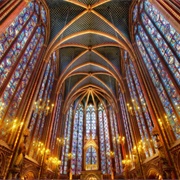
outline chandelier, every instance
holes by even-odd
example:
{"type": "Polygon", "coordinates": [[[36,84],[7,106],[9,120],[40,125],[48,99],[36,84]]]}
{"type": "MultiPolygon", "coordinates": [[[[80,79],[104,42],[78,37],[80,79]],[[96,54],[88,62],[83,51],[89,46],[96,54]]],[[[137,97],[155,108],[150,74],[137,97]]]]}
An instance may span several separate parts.
{"type": "Polygon", "coordinates": [[[124,145],[125,141],[125,137],[123,136],[117,135],[119,136],[113,137],[113,141],[115,141],[119,144],[124,145]]]}
{"type": "Polygon", "coordinates": [[[66,138],[62,137],[58,137],[57,140],[58,145],[61,146],[65,145],[66,138]]]}
{"type": "MultiPolygon", "coordinates": [[[[128,102],[127,105],[127,109],[130,114],[130,115],[134,116],[135,115],[135,111],[142,111],[141,107],[140,107],[138,102],[134,99],[131,99],[131,101],[132,107],[128,102]]],[[[142,108],[146,106],[146,103],[142,103],[144,104],[141,104],[142,108]]]]}
{"type": "Polygon", "coordinates": [[[71,152],[66,154],[68,155],[67,156],[69,160],[73,159],[75,155],[71,152]]]}
{"type": "Polygon", "coordinates": [[[131,158],[128,157],[128,155],[126,155],[125,159],[122,160],[122,164],[124,164],[126,166],[131,166],[132,165],[132,161],[131,158]]]}
{"type": "Polygon", "coordinates": [[[105,154],[109,157],[112,158],[114,158],[115,154],[113,151],[109,151],[105,154]]]}
{"type": "Polygon", "coordinates": [[[35,100],[34,107],[33,108],[36,113],[39,114],[45,114],[46,116],[50,113],[52,112],[54,105],[52,102],[51,104],[49,99],[47,100],[38,99],[40,100],[36,101],[35,100]]]}

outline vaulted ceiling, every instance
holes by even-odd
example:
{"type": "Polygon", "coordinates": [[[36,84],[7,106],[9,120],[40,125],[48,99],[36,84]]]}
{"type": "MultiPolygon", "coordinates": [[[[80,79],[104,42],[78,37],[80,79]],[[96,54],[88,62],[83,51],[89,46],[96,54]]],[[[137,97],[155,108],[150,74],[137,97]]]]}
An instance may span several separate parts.
{"type": "Polygon", "coordinates": [[[59,69],[59,77],[57,91],[58,93],[63,86],[65,87],[65,102],[67,106],[74,101],[80,100],[86,104],[89,102],[105,101],[114,104],[116,103],[116,98],[117,90],[116,85],[119,84],[122,90],[124,90],[121,73],[122,50],[127,50],[133,57],[133,52],[130,41],[128,28],[129,8],[132,0],[46,0],[50,11],[50,44],[47,51],[46,58],[48,58],[53,51],[57,51],[59,55],[58,65],[59,69]]]}

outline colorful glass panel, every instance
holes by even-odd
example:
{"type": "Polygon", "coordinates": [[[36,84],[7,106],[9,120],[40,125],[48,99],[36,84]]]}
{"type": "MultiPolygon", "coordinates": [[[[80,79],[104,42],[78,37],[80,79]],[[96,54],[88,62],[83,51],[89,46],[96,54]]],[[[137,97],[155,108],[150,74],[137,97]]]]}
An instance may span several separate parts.
{"type": "MultiPolygon", "coordinates": [[[[128,84],[128,88],[129,88],[132,101],[133,107],[135,114],[138,125],[138,127],[140,132],[141,138],[143,142],[146,142],[147,139],[149,139],[148,132],[146,126],[145,121],[143,117],[142,110],[140,107],[140,103],[139,100],[135,87],[135,85],[134,85],[132,77],[130,73],[130,70],[127,66],[126,68],[127,80],[128,84]]],[[[149,147],[148,147],[151,154],[152,156],[152,151],[149,145],[151,144],[148,144],[149,147]]],[[[146,152],[146,157],[150,156],[149,155],[149,154],[146,150],[145,154],[146,152]]]]}
{"type": "Polygon", "coordinates": [[[80,103],[76,111],[75,116],[74,123],[73,134],[72,149],[72,153],[74,154],[73,158],[71,162],[72,173],[75,174],[80,174],[82,170],[82,152],[83,144],[82,146],[83,140],[83,111],[83,107],[80,103]]]}
{"type": "Polygon", "coordinates": [[[142,21],[146,29],[153,41],[155,45],[167,64],[167,65],[171,71],[174,76],[175,79],[180,86],[180,64],[172,51],[169,47],[169,46],[165,41],[162,35],[158,32],[156,28],[148,17],[145,13],[142,13],[141,15],[142,21]]]}
{"type": "Polygon", "coordinates": [[[141,89],[141,87],[133,64],[130,58],[129,59],[129,65],[126,61],[126,74],[128,78],[128,85],[130,92],[130,93],[132,100],[133,107],[135,111],[136,116],[141,135],[142,141],[146,142],[146,147],[148,147],[149,154],[148,152],[146,152],[146,156],[148,157],[150,152],[151,157],[153,154],[153,152],[151,146],[149,142],[147,142],[147,139],[152,138],[147,134],[151,134],[152,130],[154,126],[150,117],[150,115],[147,107],[145,101],[143,93],[141,89]],[[146,124],[147,121],[147,126],[146,124]]]}
{"type": "Polygon", "coordinates": [[[136,21],[138,12],[138,5],[136,4],[133,11],[133,21],[136,21]]]}
{"type": "MultiPolygon", "coordinates": [[[[47,104],[48,103],[48,99],[50,99],[51,91],[52,93],[52,88],[54,81],[54,66],[51,59],[48,63],[45,70],[43,78],[38,95],[37,100],[38,101],[41,99],[43,101],[47,104]]],[[[46,112],[44,111],[39,111],[38,109],[34,109],[32,116],[30,120],[29,126],[30,132],[30,137],[32,138],[33,142],[37,142],[41,140],[45,122],[46,112]]],[[[34,158],[36,157],[37,151],[33,152],[35,153],[31,152],[30,151],[30,155],[34,158]]]]}
{"type": "Polygon", "coordinates": [[[172,103],[170,103],[165,90],[156,72],[148,55],[147,54],[143,44],[139,36],[140,35],[136,35],[135,37],[136,41],[137,44],[144,61],[150,75],[155,87],[156,87],[157,92],[164,107],[166,114],[166,115],[173,130],[176,137],[176,138],[180,138],[180,134],[178,130],[180,128],[180,124],[178,123],[178,119],[171,104],[172,103]]]}
{"type": "Polygon", "coordinates": [[[55,114],[55,118],[53,128],[52,134],[51,139],[52,137],[51,142],[51,150],[54,150],[56,142],[56,138],[58,137],[58,128],[60,117],[61,110],[62,100],[62,94],[60,93],[58,97],[56,108],[55,114]]]}
{"type": "Polygon", "coordinates": [[[43,6],[41,6],[41,16],[44,23],[46,23],[46,12],[43,6]]]}
{"type": "MultiPolygon", "coordinates": [[[[18,37],[16,41],[13,45],[11,49],[7,54],[2,60],[2,63],[0,65],[0,80],[1,84],[0,87],[2,87],[4,81],[11,69],[13,67],[15,62],[16,62],[19,57],[21,51],[24,47],[27,41],[30,37],[31,34],[37,23],[37,16],[35,15],[34,14],[26,26],[22,31],[20,35],[18,37]]],[[[25,54],[28,54],[30,50],[30,49],[27,48],[25,54]]],[[[17,73],[16,78],[18,75],[17,73]]],[[[25,60],[24,60],[24,61],[28,62],[25,60]]]]}
{"type": "Polygon", "coordinates": [[[150,16],[151,20],[155,23],[156,26],[160,31],[163,35],[163,36],[168,42],[174,50],[176,54],[180,57],[180,35],[172,26],[165,18],[150,2],[146,0],[145,2],[144,0],[144,6],[146,13],[150,16]]]}
{"type": "Polygon", "coordinates": [[[132,77],[133,77],[136,88],[138,95],[141,106],[142,109],[140,110],[143,110],[148,126],[150,132],[152,132],[152,130],[154,126],[149,114],[148,109],[146,105],[143,93],[138,79],[135,71],[134,66],[131,60],[130,63],[130,68],[132,73],[132,77]]]}
{"type": "Polygon", "coordinates": [[[37,14],[39,15],[39,12],[40,8],[38,3],[36,1],[35,3],[35,9],[37,14]]]}
{"type": "Polygon", "coordinates": [[[116,173],[120,174],[122,170],[122,163],[121,163],[122,161],[120,147],[121,146],[117,143],[118,142],[113,139],[119,136],[119,134],[117,128],[117,122],[113,109],[112,111],[112,106],[109,110],[110,117],[111,133],[113,141],[113,147],[114,155],[115,163],[115,167],[116,173]]]}
{"type": "Polygon", "coordinates": [[[67,167],[68,163],[68,155],[70,152],[70,146],[71,132],[72,120],[73,106],[71,105],[69,110],[66,116],[65,130],[64,133],[65,143],[62,149],[62,154],[61,159],[62,165],[61,163],[60,172],[63,174],[67,174],[68,166],[67,167]]]}
{"type": "Polygon", "coordinates": [[[86,112],[86,138],[89,139],[90,139],[91,135],[93,140],[94,138],[95,140],[96,134],[96,120],[95,109],[93,105],[91,104],[87,107],[86,112]]]}
{"type": "Polygon", "coordinates": [[[103,174],[110,174],[111,172],[111,164],[112,166],[111,158],[106,154],[110,152],[110,147],[109,130],[109,125],[107,119],[106,113],[102,105],[99,105],[98,108],[98,112],[99,126],[100,144],[100,148],[101,154],[100,152],[101,158],[101,170],[103,174]]]}
{"type": "Polygon", "coordinates": [[[31,18],[31,15],[33,11],[34,5],[32,2],[30,2],[27,7],[26,6],[18,16],[11,24],[7,29],[5,32],[0,35],[0,58],[2,58],[2,57],[12,43],[14,43],[14,41],[17,36],[25,25],[29,18],[31,18]]]}
{"type": "MultiPolygon", "coordinates": [[[[25,52],[20,61],[19,65],[16,69],[14,74],[9,82],[9,85],[6,87],[5,91],[11,91],[6,98],[7,98],[6,103],[4,107],[4,110],[8,107],[10,100],[16,90],[17,90],[13,100],[11,100],[11,103],[13,103],[13,106],[10,107],[9,112],[11,112],[11,115],[8,117],[8,114],[7,116],[8,118],[13,118],[19,106],[19,104],[25,91],[26,87],[28,83],[32,72],[34,68],[34,67],[42,46],[44,42],[44,37],[41,38],[39,42],[38,43],[38,38],[40,38],[40,34],[39,29],[41,28],[38,28],[36,33],[29,44],[26,51],[25,52]],[[13,89],[9,90],[12,86],[10,84],[14,84],[13,87],[13,89]],[[22,80],[21,78],[22,76],[22,80]]],[[[4,97],[4,95],[1,96],[4,97]]]]}
{"type": "Polygon", "coordinates": [[[119,95],[120,101],[120,105],[123,119],[125,132],[126,136],[127,144],[129,152],[131,152],[133,146],[132,143],[131,134],[130,132],[129,117],[128,115],[125,107],[126,105],[124,101],[123,95],[121,92],[119,95]]]}
{"type": "Polygon", "coordinates": [[[157,70],[157,72],[160,76],[160,78],[163,84],[164,84],[164,89],[165,87],[166,91],[168,94],[174,105],[174,106],[179,114],[180,114],[180,109],[178,109],[178,104],[180,104],[180,96],[178,96],[178,93],[173,83],[169,77],[158,56],[156,55],[155,50],[152,45],[151,45],[147,36],[141,26],[138,26],[138,32],[139,34],[142,39],[143,43],[146,48],[150,58],[152,62],[157,70]]]}
{"type": "MultiPolygon", "coordinates": [[[[35,32],[35,33],[30,40],[29,43],[26,48],[24,54],[22,54],[21,58],[18,65],[14,71],[10,80],[6,87],[6,88],[0,99],[1,102],[4,102],[4,108],[0,115],[2,119],[6,112],[6,118],[7,118],[11,121],[16,118],[17,111],[19,107],[24,94],[30,79],[31,75],[33,71],[38,58],[42,47],[44,43],[44,38],[41,34],[41,27],[38,27],[35,32]]],[[[8,68],[7,66],[5,68],[5,72],[8,68]]],[[[5,76],[3,76],[4,78],[5,80],[5,76]]],[[[11,65],[11,63],[8,64],[11,65]]],[[[11,61],[6,61],[9,62],[11,61]]],[[[3,61],[2,64],[4,63],[3,61]]]]}
{"type": "MultiPolygon", "coordinates": [[[[88,147],[88,148],[86,152],[86,165],[96,165],[97,163],[97,154],[96,149],[92,146],[88,147]]],[[[93,169],[94,171],[93,166],[90,166],[92,167],[92,171],[93,169]]],[[[89,168],[88,170],[90,170],[89,168]]]]}

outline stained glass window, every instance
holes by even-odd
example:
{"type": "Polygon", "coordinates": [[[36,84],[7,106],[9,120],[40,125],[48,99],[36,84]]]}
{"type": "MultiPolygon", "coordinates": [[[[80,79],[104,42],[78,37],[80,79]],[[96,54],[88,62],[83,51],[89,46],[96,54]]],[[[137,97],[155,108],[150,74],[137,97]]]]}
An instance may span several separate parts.
{"type": "MultiPolygon", "coordinates": [[[[172,48],[174,53],[178,56],[180,57],[180,35],[172,26],[164,17],[153,5],[151,5],[149,1],[145,1],[144,4],[144,8],[146,12],[149,16],[149,18],[151,21],[149,22],[155,31],[155,28],[159,29],[159,35],[161,34],[172,48]],[[155,26],[152,25],[153,22],[155,26]]],[[[143,14],[142,15],[143,17],[143,14]]],[[[165,41],[164,42],[165,44],[165,41]]],[[[177,62],[177,59],[176,60],[177,62]]]]}
{"type": "Polygon", "coordinates": [[[124,126],[126,137],[127,144],[129,152],[131,152],[131,151],[133,147],[132,143],[132,139],[130,129],[129,116],[126,109],[126,104],[122,93],[119,91],[119,94],[120,104],[123,120],[124,126]]]}
{"type": "MultiPolygon", "coordinates": [[[[142,13],[141,18],[142,16],[142,21],[147,31],[151,37],[156,47],[160,53],[163,57],[165,61],[166,62],[168,67],[171,71],[174,76],[174,77],[177,81],[177,82],[180,86],[180,64],[177,59],[176,57],[169,46],[166,42],[162,35],[159,33],[151,21],[145,13],[142,13]]],[[[178,43],[180,42],[178,41],[177,41],[178,43]]],[[[180,36],[179,39],[180,41],[180,36]]]]}
{"type": "MultiPolygon", "coordinates": [[[[53,58],[54,56],[52,55],[46,67],[43,78],[38,95],[37,100],[36,102],[41,106],[48,105],[46,106],[51,106],[50,102],[49,100],[51,96],[52,88],[54,81],[55,73],[55,64],[53,63],[54,59],[53,58]]],[[[31,117],[29,125],[30,134],[30,138],[32,142],[33,141],[37,143],[41,141],[42,139],[42,135],[45,123],[45,119],[47,115],[47,111],[44,110],[46,109],[40,109],[36,107],[34,107],[34,110],[31,117]]],[[[37,155],[37,151],[34,151],[35,148],[29,148],[35,153],[31,152],[30,151],[30,156],[34,157],[37,155]]]]}
{"type": "Polygon", "coordinates": [[[112,166],[111,158],[108,156],[107,155],[110,151],[110,147],[109,130],[109,126],[107,116],[103,106],[101,105],[103,104],[99,104],[98,109],[99,128],[100,143],[101,159],[101,169],[103,174],[110,174],[111,172],[111,164],[112,166]]]}
{"type": "MultiPolygon", "coordinates": [[[[60,118],[61,109],[62,101],[62,94],[60,93],[58,97],[56,108],[55,115],[55,119],[53,124],[53,128],[51,138],[51,143],[50,148],[51,146],[51,151],[53,151],[55,147],[55,146],[58,142],[57,143],[57,139],[60,134],[58,134],[58,129],[60,118]]],[[[58,146],[59,148],[59,145],[58,146]]]]}
{"type": "Polygon", "coordinates": [[[28,26],[26,25],[29,19],[32,19],[32,17],[34,5],[32,2],[30,2],[27,7],[25,7],[19,15],[6,30],[4,34],[3,32],[0,36],[0,58],[8,51],[6,50],[10,47],[11,43],[12,45],[15,41],[16,43],[15,38],[17,35],[21,35],[21,33],[19,32],[23,31],[23,27],[25,26],[26,27],[28,26]]]}
{"type": "Polygon", "coordinates": [[[138,25],[136,21],[134,23],[134,28],[138,30],[135,33],[135,40],[137,44],[142,57],[150,76],[158,94],[165,111],[166,123],[171,126],[176,137],[178,140],[180,137],[180,124],[178,121],[180,114],[179,103],[180,105],[180,96],[177,89],[177,86],[180,85],[180,65],[179,61],[180,53],[180,35],[175,29],[161,13],[147,0],[146,0],[141,3],[141,14],[138,14],[139,18],[138,25]]]}
{"type": "Polygon", "coordinates": [[[71,166],[73,174],[80,174],[82,170],[82,160],[83,140],[83,109],[83,105],[81,104],[80,103],[76,111],[74,121],[73,135],[72,148],[73,158],[71,162],[71,166]]]}
{"type": "Polygon", "coordinates": [[[125,59],[126,69],[126,73],[127,81],[131,97],[134,110],[138,125],[142,141],[144,141],[148,147],[148,150],[149,152],[146,151],[146,156],[148,157],[150,152],[150,155],[154,155],[153,154],[150,143],[147,142],[147,140],[151,138],[150,136],[150,132],[151,134],[153,128],[153,124],[148,111],[147,107],[141,87],[138,79],[136,73],[134,66],[130,58],[129,57],[129,62],[126,57],[125,59]],[[147,125],[146,123],[147,121],[147,125]]]}
{"type": "Polygon", "coordinates": [[[133,11],[133,21],[135,21],[137,17],[138,11],[138,5],[136,4],[133,11]]]}
{"type": "Polygon", "coordinates": [[[86,167],[88,167],[87,170],[97,170],[96,167],[97,163],[98,164],[97,160],[98,161],[97,157],[97,153],[96,149],[92,146],[90,146],[86,151],[86,167]]]}
{"type": "Polygon", "coordinates": [[[61,159],[62,163],[60,173],[67,174],[69,166],[70,165],[73,175],[77,175],[81,174],[83,167],[83,161],[85,170],[98,170],[100,167],[103,174],[111,174],[112,168],[112,160],[109,154],[111,150],[115,152],[115,158],[117,169],[116,167],[116,172],[118,173],[122,172],[122,167],[121,160],[122,162],[121,151],[121,147],[116,143],[113,144],[113,147],[111,147],[110,142],[111,138],[113,139],[113,137],[118,135],[117,119],[112,108],[110,117],[107,116],[104,106],[101,104],[98,105],[98,111],[96,110],[94,104],[89,104],[85,110],[83,104],[79,103],[75,112],[73,122],[71,118],[69,118],[69,115],[72,110],[71,107],[67,114],[65,128],[64,133],[64,137],[66,137],[66,142],[62,149],[62,154],[61,159]],[[72,163],[68,164],[68,159],[67,154],[71,152],[72,156],[71,162],[72,163]],[[70,144],[70,137],[72,137],[72,144],[70,144]],[[110,130],[112,134],[113,132],[112,137],[110,137],[110,130]],[[99,159],[101,160],[99,163],[99,159]]]}
{"type": "Polygon", "coordinates": [[[111,132],[113,143],[114,156],[115,162],[115,167],[116,173],[120,174],[122,171],[122,162],[121,151],[121,147],[119,146],[121,146],[117,141],[116,142],[114,138],[117,138],[119,136],[118,129],[117,120],[115,114],[115,113],[112,108],[112,107],[109,109],[110,119],[111,132]]]}
{"type": "Polygon", "coordinates": [[[87,107],[86,112],[86,135],[87,139],[90,139],[90,136],[92,136],[92,139],[95,139],[96,133],[96,118],[95,109],[93,105],[91,104],[87,107]]]}
{"type": "MultiPolygon", "coordinates": [[[[53,151],[55,147],[55,144],[58,142],[56,141],[57,139],[58,134],[59,136],[58,132],[58,128],[60,115],[62,102],[62,95],[61,92],[58,96],[56,108],[55,113],[55,118],[53,126],[53,129],[51,137],[51,143],[50,148],[51,146],[51,151],[53,151]]],[[[56,63],[57,59],[56,54],[56,52],[53,52],[51,56],[51,61],[56,63]]],[[[53,66],[54,71],[56,70],[56,66],[53,66]]]]}
{"type": "Polygon", "coordinates": [[[43,6],[41,6],[41,16],[44,24],[45,22],[46,24],[46,12],[43,6]]]}
{"type": "MultiPolygon", "coordinates": [[[[6,124],[5,119],[8,119],[7,129],[3,129],[1,132],[8,137],[6,133],[7,133],[8,126],[12,126],[16,119],[16,124],[20,126],[20,122],[15,118],[18,116],[18,110],[21,105],[21,101],[26,94],[26,90],[31,79],[33,75],[34,67],[38,65],[41,60],[41,50],[45,41],[45,36],[46,34],[44,24],[40,21],[41,15],[38,16],[34,10],[34,2],[29,2],[27,6],[22,11],[15,19],[5,31],[5,32],[0,35],[0,88],[5,87],[5,88],[0,97],[0,103],[4,104],[4,107],[2,111],[0,111],[0,117],[6,124]]],[[[8,142],[8,138],[2,138],[8,142]]]]}
{"type": "MultiPolygon", "coordinates": [[[[70,145],[71,147],[70,143],[72,130],[71,131],[72,126],[73,110],[73,105],[71,105],[69,110],[66,115],[66,120],[64,133],[65,143],[62,149],[62,153],[61,160],[62,163],[60,167],[60,173],[63,174],[67,174],[68,170],[68,155],[70,152],[70,145]]],[[[73,155],[74,157],[74,154],[73,155]]]]}

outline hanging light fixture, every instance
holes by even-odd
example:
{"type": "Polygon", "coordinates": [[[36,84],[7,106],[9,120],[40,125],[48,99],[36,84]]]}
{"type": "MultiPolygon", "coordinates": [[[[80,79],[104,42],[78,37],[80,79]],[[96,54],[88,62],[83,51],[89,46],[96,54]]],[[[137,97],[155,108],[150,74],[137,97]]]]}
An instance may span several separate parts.
{"type": "Polygon", "coordinates": [[[70,160],[74,158],[74,154],[71,152],[67,154],[68,159],[70,160]]]}
{"type": "Polygon", "coordinates": [[[62,137],[58,137],[60,138],[57,138],[57,142],[59,146],[61,146],[65,145],[66,138],[62,137]]]}
{"type": "Polygon", "coordinates": [[[117,141],[118,144],[124,145],[125,141],[125,137],[120,135],[119,135],[115,137],[114,136],[113,141],[117,141]]]}
{"type": "Polygon", "coordinates": [[[49,99],[47,100],[38,99],[40,100],[36,101],[35,100],[34,107],[35,108],[33,108],[36,113],[40,114],[44,113],[46,116],[50,113],[52,112],[54,105],[52,102],[51,104],[49,99]]]}
{"type": "Polygon", "coordinates": [[[131,158],[128,157],[128,155],[126,155],[125,159],[122,160],[122,164],[124,164],[124,165],[129,167],[130,166],[132,165],[132,161],[131,158]]]}
{"type": "Polygon", "coordinates": [[[115,154],[114,151],[110,151],[106,153],[107,156],[111,158],[114,158],[115,154]]]}

